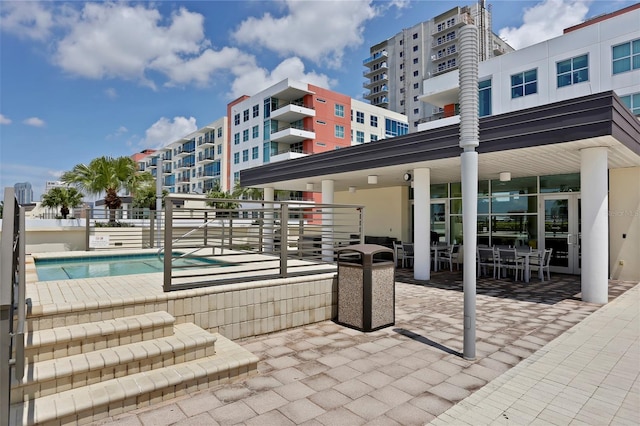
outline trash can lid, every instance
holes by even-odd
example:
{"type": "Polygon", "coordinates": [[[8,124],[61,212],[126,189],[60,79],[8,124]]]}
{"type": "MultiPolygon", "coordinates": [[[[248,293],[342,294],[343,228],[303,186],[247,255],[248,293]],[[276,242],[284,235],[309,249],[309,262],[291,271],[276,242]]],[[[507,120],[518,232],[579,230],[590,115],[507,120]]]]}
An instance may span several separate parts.
{"type": "Polygon", "coordinates": [[[377,253],[384,252],[393,253],[393,250],[387,247],[375,244],[356,244],[354,245],[348,246],[337,250],[338,253],[345,252],[358,252],[364,254],[368,254],[372,255],[377,253]]]}

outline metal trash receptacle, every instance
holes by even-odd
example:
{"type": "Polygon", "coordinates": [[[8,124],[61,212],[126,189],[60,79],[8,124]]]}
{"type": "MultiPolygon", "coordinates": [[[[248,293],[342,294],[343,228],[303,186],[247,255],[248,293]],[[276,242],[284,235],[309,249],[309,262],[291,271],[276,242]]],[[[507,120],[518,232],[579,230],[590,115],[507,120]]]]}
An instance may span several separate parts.
{"type": "Polygon", "coordinates": [[[338,275],[338,308],[337,323],[355,329],[366,332],[377,330],[395,324],[395,263],[393,259],[394,253],[392,249],[383,246],[372,244],[358,244],[342,248],[337,251],[338,275]]]}

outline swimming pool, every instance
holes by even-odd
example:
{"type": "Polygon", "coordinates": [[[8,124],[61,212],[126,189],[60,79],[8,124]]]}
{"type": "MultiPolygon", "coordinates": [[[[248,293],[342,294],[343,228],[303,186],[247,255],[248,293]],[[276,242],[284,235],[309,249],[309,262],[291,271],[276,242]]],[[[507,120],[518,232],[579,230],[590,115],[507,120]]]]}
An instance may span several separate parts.
{"type": "MultiPolygon", "coordinates": [[[[65,280],[74,279],[141,274],[164,272],[163,257],[158,258],[157,254],[133,254],[131,255],[106,255],[82,257],[35,259],[36,270],[39,281],[65,280]]],[[[186,258],[173,260],[173,267],[204,266],[226,266],[226,263],[208,259],[201,259],[186,258]]]]}

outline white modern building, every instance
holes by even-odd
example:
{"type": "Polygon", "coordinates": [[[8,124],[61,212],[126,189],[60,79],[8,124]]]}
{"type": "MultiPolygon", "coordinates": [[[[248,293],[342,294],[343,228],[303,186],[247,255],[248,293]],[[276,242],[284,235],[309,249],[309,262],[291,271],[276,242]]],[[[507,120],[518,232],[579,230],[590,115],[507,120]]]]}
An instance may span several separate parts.
{"type": "MultiPolygon", "coordinates": [[[[633,112],[640,115],[640,5],[636,5],[612,14],[603,16],[568,29],[559,37],[479,63],[479,116],[496,115],[606,91],[613,90],[633,112]]],[[[422,102],[452,111],[457,109],[459,89],[458,70],[423,81],[423,93],[419,98],[422,102]]],[[[420,124],[418,131],[442,126],[445,122],[433,121],[420,124]]],[[[449,122],[457,120],[453,114],[449,122]]]]}
{"type": "Polygon", "coordinates": [[[469,6],[455,7],[427,21],[422,22],[403,30],[392,37],[370,48],[370,56],[362,62],[367,69],[362,74],[367,80],[363,85],[368,91],[363,95],[371,104],[402,113],[408,117],[411,131],[416,131],[419,123],[442,117],[445,111],[437,105],[428,105],[418,99],[423,92],[423,80],[457,69],[459,64],[459,29],[471,18],[479,30],[479,45],[478,54],[481,61],[512,51],[512,48],[492,32],[491,15],[491,6],[485,7],[485,2],[482,0],[469,6]]]}
{"type": "Polygon", "coordinates": [[[138,161],[140,170],[149,170],[154,177],[161,176],[163,183],[163,188],[172,193],[204,193],[216,187],[224,188],[227,184],[226,179],[226,162],[227,118],[223,117],[190,134],[144,157],[138,161]]]}
{"type": "MultiPolygon", "coordinates": [[[[640,123],[637,103],[640,92],[640,3],[567,30],[563,36],[479,64],[480,124],[478,158],[477,244],[523,246],[539,249],[553,249],[551,272],[581,275],[583,301],[607,303],[608,279],[640,281],[640,123]]],[[[322,200],[365,205],[365,235],[384,236],[414,243],[417,257],[414,272],[416,279],[430,280],[430,231],[435,231],[439,240],[463,246],[461,172],[458,119],[453,117],[420,125],[420,131],[372,144],[343,149],[318,159],[301,158],[290,162],[284,172],[269,164],[242,172],[241,179],[247,186],[294,190],[312,182],[322,189],[322,200]]],[[[458,103],[457,72],[427,79],[421,100],[444,107],[458,103]]]]}
{"type": "Polygon", "coordinates": [[[228,105],[229,129],[228,158],[229,170],[227,191],[239,180],[240,171],[256,166],[338,149],[354,145],[378,141],[390,137],[402,135],[408,132],[407,116],[368,104],[330,90],[295,80],[286,79],[252,96],[242,96],[228,105]]]}

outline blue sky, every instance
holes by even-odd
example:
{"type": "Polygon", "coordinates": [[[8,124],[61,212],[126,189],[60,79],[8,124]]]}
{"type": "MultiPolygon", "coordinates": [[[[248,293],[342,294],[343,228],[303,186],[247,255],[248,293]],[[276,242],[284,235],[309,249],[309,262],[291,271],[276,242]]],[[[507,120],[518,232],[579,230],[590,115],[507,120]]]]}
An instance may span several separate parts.
{"type": "MultiPolygon", "coordinates": [[[[24,180],[33,184],[35,199],[39,200],[46,180],[56,180],[61,173],[101,155],[120,156],[163,146],[225,115],[227,102],[243,94],[253,94],[285,78],[307,81],[361,99],[363,90],[362,60],[367,57],[369,47],[416,23],[426,20],[455,6],[471,4],[457,1],[363,0],[322,1],[158,1],[152,2],[0,1],[0,190],[24,180]]],[[[565,0],[524,1],[488,1],[493,10],[493,30],[517,49],[560,35],[563,29],[593,16],[630,6],[634,1],[599,1],[565,0]]]]}

